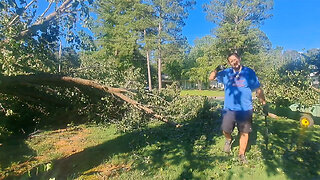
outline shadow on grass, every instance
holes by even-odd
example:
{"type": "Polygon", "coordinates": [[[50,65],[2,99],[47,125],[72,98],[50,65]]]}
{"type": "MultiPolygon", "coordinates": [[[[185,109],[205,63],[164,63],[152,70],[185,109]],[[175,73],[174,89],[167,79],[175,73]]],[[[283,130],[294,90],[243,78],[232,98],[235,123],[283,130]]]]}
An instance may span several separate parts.
{"type": "MultiPolygon", "coordinates": [[[[5,170],[5,168],[7,172],[11,172],[14,168],[18,168],[22,170],[20,172],[26,171],[27,167],[25,167],[23,163],[19,165],[19,162],[25,162],[33,160],[31,159],[37,154],[33,150],[29,148],[27,144],[26,145],[25,140],[23,137],[19,137],[15,136],[7,139],[3,143],[1,147],[0,145],[0,170],[5,170]]],[[[6,175],[4,174],[0,175],[0,179],[4,178],[6,175]]]]}
{"type": "MultiPolygon", "coordinates": [[[[93,168],[98,166],[107,161],[117,154],[135,152],[135,153],[142,149],[142,157],[150,157],[150,162],[144,164],[142,159],[137,159],[136,165],[135,169],[145,170],[151,168],[165,168],[169,164],[178,166],[183,162],[183,169],[178,175],[178,179],[197,179],[200,177],[194,177],[193,171],[202,171],[206,169],[215,167],[212,162],[217,161],[226,160],[230,157],[208,154],[209,149],[207,147],[216,143],[215,137],[221,136],[220,125],[215,119],[219,119],[220,113],[216,112],[210,114],[210,117],[205,117],[200,114],[197,118],[190,121],[181,128],[176,129],[165,124],[129,133],[127,133],[99,145],[88,148],[80,152],[67,157],[52,161],[52,167],[50,170],[39,172],[40,166],[34,168],[27,174],[20,178],[48,179],[53,177],[57,179],[79,178],[83,173],[93,168]],[[155,149],[145,147],[158,146],[155,149]]],[[[153,176],[154,171],[150,171],[150,175],[153,176]]],[[[13,179],[18,177],[11,176],[13,179]]]]}
{"type": "Polygon", "coordinates": [[[169,134],[165,137],[154,139],[156,144],[157,140],[161,142],[156,150],[152,149],[143,153],[146,155],[150,155],[151,159],[151,164],[140,164],[139,169],[148,169],[148,165],[154,168],[164,168],[169,169],[165,166],[178,166],[183,163],[183,169],[178,176],[177,179],[203,179],[203,177],[195,176],[194,172],[201,172],[207,169],[213,169],[215,165],[211,162],[226,160],[230,157],[210,153],[210,146],[216,144],[216,137],[221,136],[220,123],[216,120],[219,119],[219,114],[217,111],[216,114],[212,116],[215,121],[211,121],[209,117],[201,117],[198,119],[191,121],[190,123],[179,129],[173,129],[168,133],[168,131],[162,128],[157,130],[155,137],[160,137],[164,134],[169,134]]]}
{"type": "Polygon", "coordinates": [[[276,120],[272,120],[268,118],[269,123],[268,127],[269,131],[268,137],[269,141],[268,149],[266,151],[265,147],[262,152],[265,163],[267,169],[266,170],[269,176],[281,173],[285,174],[289,179],[298,180],[309,179],[307,180],[320,179],[320,135],[319,128],[313,128],[303,129],[299,127],[299,122],[286,119],[276,120]]]}

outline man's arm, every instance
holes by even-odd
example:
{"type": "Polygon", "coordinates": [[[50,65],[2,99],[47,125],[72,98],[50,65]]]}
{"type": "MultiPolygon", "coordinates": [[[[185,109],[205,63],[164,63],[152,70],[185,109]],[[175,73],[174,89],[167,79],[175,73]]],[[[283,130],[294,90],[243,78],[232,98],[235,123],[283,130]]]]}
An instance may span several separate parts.
{"type": "Polygon", "coordinates": [[[260,87],[256,89],[256,95],[262,105],[265,105],[266,103],[265,96],[263,91],[260,87]]]}
{"type": "Polygon", "coordinates": [[[211,73],[209,77],[210,82],[211,81],[214,80],[217,76],[218,72],[225,69],[226,68],[222,65],[218,65],[214,71],[212,72],[211,73]]]}
{"type": "Polygon", "coordinates": [[[264,93],[262,89],[261,88],[257,88],[259,89],[256,89],[256,95],[260,101],[262,105],[262,110],[265,116],[270,116],[274,118],[278,118],[274,115],[275,114],[269,113],[269,107],[267,103],[266,102],[264,93]]]}
{"type": "Polygon", "coordinates": [[[210,82],[211,81],[214,80],[217,76],[218,72],[219,71],[215,70],[212,72],[211,73],[209,77],[210,82]]]}

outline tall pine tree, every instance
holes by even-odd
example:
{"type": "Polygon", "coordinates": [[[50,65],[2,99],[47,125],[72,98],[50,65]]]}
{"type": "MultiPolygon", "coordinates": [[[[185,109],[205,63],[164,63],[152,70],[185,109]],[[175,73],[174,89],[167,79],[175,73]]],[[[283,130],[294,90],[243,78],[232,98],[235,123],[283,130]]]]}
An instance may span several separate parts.
{"type": "Polygon", "coordinates": [[[214,33],[218,40],[219,47],[222,54],[226,55],[232,52],[236,52],[242,55],[245,53],[256,54],[262,49],[270,48],[270,44],[266,35],[259,29],[259,25],[266,19],[270,17],[269,10],[271,10],[273,6],[273,0],[212,0],[210,3],[205,5],[204,7],[207,14],[207,19],[218,25],[214,33]]]}
{"type": "MultiPolygon", "coordinates": [[[[192,0],[146,0],[146,4],[151,4],[153,7],[155,15],[156,15],[157,29],[158,34],[157,39],[158,46],[155,54],[158,60],[158,88],[161,89],[162,87],[162,67],[163,61],[166,57],[165,54],[169,54],[164,51],[168,50],[168,44],[180,44],[186,42],[182,34],[182,29],[185,24],[184,21],[188,15],[188,9],[192,7],[196,2],[192,0]]],[[[175,50],[176,54],[181,53],[175,50]]]]}

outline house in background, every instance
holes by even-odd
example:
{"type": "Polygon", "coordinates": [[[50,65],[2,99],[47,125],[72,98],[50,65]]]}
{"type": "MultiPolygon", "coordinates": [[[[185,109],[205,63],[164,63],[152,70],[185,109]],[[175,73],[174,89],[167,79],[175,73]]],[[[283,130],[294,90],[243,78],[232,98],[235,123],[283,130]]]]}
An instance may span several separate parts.
{"type": "MultiPolygon", "coordinates": [[[[209,82],[209,85],[208,83],[200,82],[196,82],[188,80],[180,80],[179,79],[178,84],[181,89],[189,90],[196,89],[203,89],[201,90],[210,89],[220,89],[220,90],[224,88],[224,85],[221,83],[219,83],[215,80],[209,82]]],[[[172,85],[172,84],[174,81],[170,79],[171,78],[167,75],[162,75],[162,82],[163,87],[168,87],[166,86],[172,85]]]]}
{"type": "Polygon", "coordinates": [[[218,82],[217,80],[213,80],[212,82],[211,80],[209,87],[210,85],[210,89],[223,89],[224,87],[224,85],[223,84],[218,82]]]}
{"type": "Polygon", "coordinates": [[[309,75],[311,79],[312,86],[316,88],[319,88],[320,87],[319,84],[320,86],[319,79],[320,75],[319,72],[312,72],[314,73],[310,73],[310,75],[309,75]]]}

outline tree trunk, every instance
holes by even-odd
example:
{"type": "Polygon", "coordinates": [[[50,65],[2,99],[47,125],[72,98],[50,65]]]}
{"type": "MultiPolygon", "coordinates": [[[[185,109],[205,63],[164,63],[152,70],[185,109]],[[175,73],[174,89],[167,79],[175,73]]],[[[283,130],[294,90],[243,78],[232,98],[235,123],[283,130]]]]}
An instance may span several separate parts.
{"type": "Polygon", "coordinates": [[[161,59],[161,30],[162,32],[161,22],[159,22],[158,31],[159,40],[158,49],[159,54],[158,57],[158,82],[159,90],[161,90],[162,86],[162,75],[161,77],[162,72],[161,68],[162,64],[161,59]]]}
{"type": "Polygon", "coordinates": [[[198,81],[198,90],[202,90],[202,82],[200,81],[198,81]]]}
{"type": "MultiPolygon", "coordinates": [[[[148,88],[150,92],[152,89],[151,75],[150,64],[150,60],[148,46],[146,49],[147,64],[148,78],[148,88]]],[[[144,30],[144,37],[146,40],[146,30],[144,30]]]]}
{"type": "Polygon", "coordinates": [[[148,87],[151,92],[152,88],[151,75],[150,62],[149,51],[148,49],[146,53],[147,57],[147,62],[148,76],[148,87]]]}
{"type": "Polygon", "coordinates": [[[58,67],[58,71],[60,74],[61,70],[61,65],[62,61],[61,63],[62,48],[62,43],[60,39],[59,51],[58,56],[58,62],[59,60],[58,67]]]}

